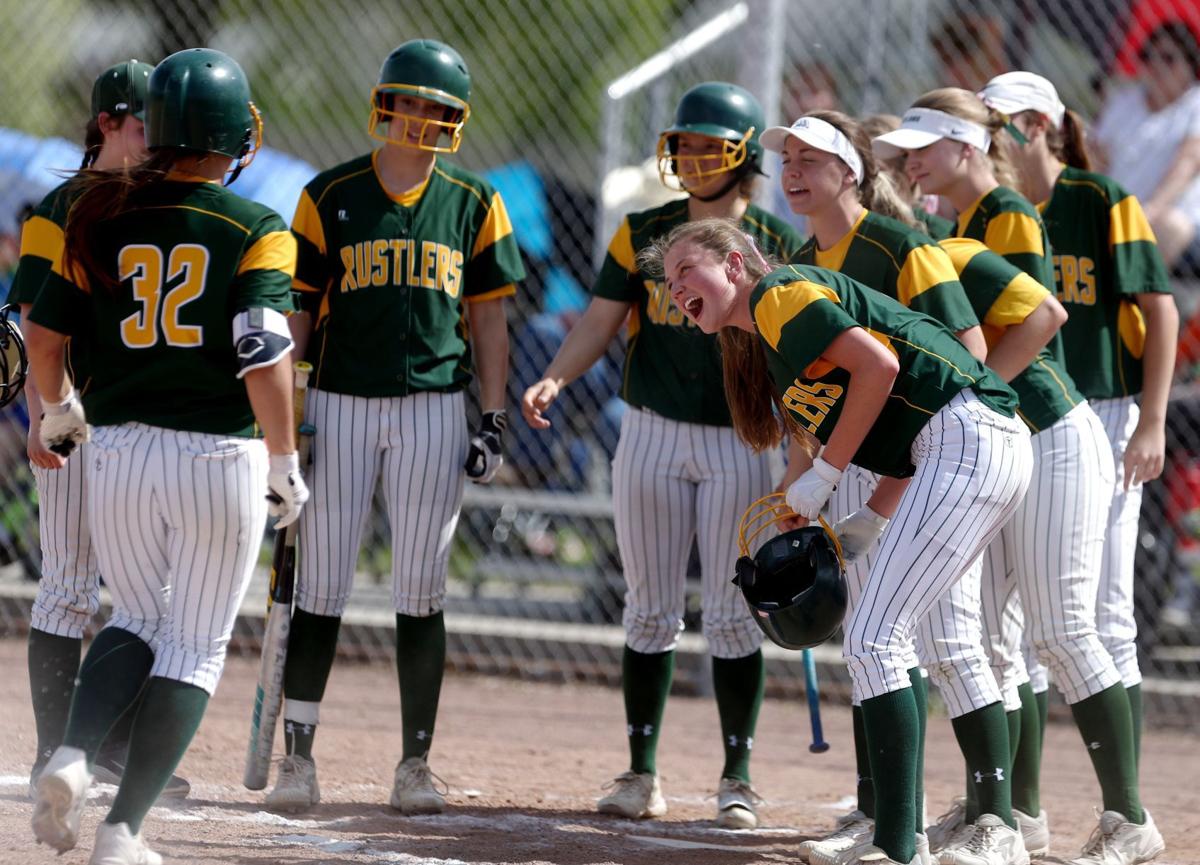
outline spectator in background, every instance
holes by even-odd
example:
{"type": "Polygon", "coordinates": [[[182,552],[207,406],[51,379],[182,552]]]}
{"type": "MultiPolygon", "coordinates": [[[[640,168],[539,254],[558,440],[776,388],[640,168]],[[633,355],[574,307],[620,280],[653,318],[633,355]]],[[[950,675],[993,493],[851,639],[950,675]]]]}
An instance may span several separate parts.
{"type": "Polygon", "coordinates": [[[789,124],[794,120],[811,112],[824,110],[833,111],[842,110],[836,79],[832,71],[823,60],[811,60],[795,64],[785,80],[781,109],[785,120],[789,124]]]}
{"type": "Polygon", "coordinates": [[[1141,200],[1156,236],[1163,259],[1171,269],[1200,270],[1200,244],[1196,235],[1200,219],[1200,88],[1200,46],[1194,33],[1182,20],[1161,24],[1145,41],[1139,53],[1140,79],[1128,87],[1114,89],[1097,122],[1094,132],[1097,155],[1103,169],[1141,200]]]}
{"type": "Polygon", "coordinates": [[[1006,29],[1003,17],[996,11],[987,12],[962,10],[948,15],[933,32],[930,38],[932,48],[939,65],[938,86],[962,88],[974,92],[994,76],[1009,69],[1005,48],[1006,29]]]}

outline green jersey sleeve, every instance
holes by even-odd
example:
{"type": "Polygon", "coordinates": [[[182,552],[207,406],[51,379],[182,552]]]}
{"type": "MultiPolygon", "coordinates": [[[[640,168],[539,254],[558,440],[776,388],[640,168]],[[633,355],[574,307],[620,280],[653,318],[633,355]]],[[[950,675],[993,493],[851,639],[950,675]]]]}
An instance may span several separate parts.
{"type": "Polygon", "coordinates": [[[482,222],[475,236],[475,242],[465,269],[464,297],[470,301],[476,302],[510,295],[515,292],[515,284],[524,279],[525,275],[510,219],[499,192],[492,192],[490,200],[482,212],[482,222]]]}
{"type": "Polygon", "coordinates": [[[755,322],[763,339],[794,369],[804,371],[804,377],[817,378],[823,373],[818,367],[831,367],[820,360],[821,355],[841,332],[857,326],[857,322],[846,313],[836,292],[829,287],[802,279],[772,287],[761,296],[753,311],[755,322]]]}
{"type": "Polygon", "coordinates": [[[291,296],[291,288],[297,260],[297,241],[280,217],[273,213],[258,222],[253,228],[238,264],[231,293],[236,311],[252,307],[264,307],[290,313],[294,308],[291,296]]]}
{"type": "Polygon", "coordinates": [[[1115,202],[1109,210],[1109,244],[1112,252],[1113,280],[1118,294],[1126,295],[1151,292],[1158,293],[1170,292],[1169,279],[1153,231],[1137,198],[1126,193],[1123,198],[1115,202]]]}
{"type": "Polygon", "coordinates": [[[945,253],[936,244],[914,246],[904,258],[897,280],[897,300],[907,307],[926,314],[940,321],[955,333],[978,326],[979,320],[968,299],[953,265],[945,253]]]}
{"type": "Polygon", "coordinates": [[[291,228],[297,245],[295,272],[292,284],[297,296],[297,306],[315,316],[322,297],[332,277],[327,266],[327,252],[324,225],[309,188],[305,188],[297,204],[291,228]]]}
{"type": "Polygon", "coordinates": [[[635,252],[632,239],[632,231],[629,219],[625,217],[611,240],[601,269],[592,287],[592,292],[594,296],[616,301],[635,303],[646,290],[641,281],[635,261],[635,252]]]}
{"type": "Polygon", "coordinates": [[[53,264],[61,257],[64,245],[64,231],[67,207],[66,184],[62,184],[44,197],[28,220],[22,225],[18,265],[8,296],[9,302],[19,304],[33,304],[53,264]]]}

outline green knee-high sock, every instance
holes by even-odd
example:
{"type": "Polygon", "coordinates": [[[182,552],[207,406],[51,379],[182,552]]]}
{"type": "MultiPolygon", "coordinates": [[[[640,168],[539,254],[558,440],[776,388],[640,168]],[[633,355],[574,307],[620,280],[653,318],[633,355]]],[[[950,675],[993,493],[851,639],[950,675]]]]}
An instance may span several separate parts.
{"type": "Polygon", "coordinates": [[[630,770],[636,773],[656,773],[656,750],[666,702],[670,690],[674,667],[674,651],[653,654],[639,653],[625,645],[622,662],[622,680],[631,760],[630,770]]]}
{"type": "Polygon", "coordinates": [[[1026,683],[1018,688],[1021,699],[1021,709],[1009,714],[1018,716],[1018,738],[1015,746],[1010,746],[1013,752],[1012,773],[1012,806],[1026,814],[1036,818],[1040,812],[1040,771],[1043,742],[1043,731],[1038,702],[1030,684],[1026,683]]]}
{"type": "Polygon", "coordinates": [[[400,691],[403,743],[402,759],[427,756],[434,731],[446,659],[446,635],[443,612],[439,611],[430,616],[418,617],[396,614],[397,667],[400,691]]]}
{"type": "Polygon", "coordinates": [[[1011,772],[1007,717],[1002,702],[997,702],[953,719],[952,725],[962,752],[965,757],[970,778],[978,796],[979,814],[994,814],[1012,828],[1016,828],[1011,809],[1011,772]]]}
{"type": "Polygon", "coordinates": [[[911,862],[915,854],[915,837],[914,790],[916,785],[917,745],[919,737],[919,719],[912,687],[862,701],[862,710],[876,795],[874,844],[884,850],[892,860],[902,863],[911,862]]]}
{"type": "MultiPolygon", "coordinates": [[[[1037,707],[1038,719],[1038,729],[1041,731],[1040,744],[1044,747],[1045,732],[1048,721],[1048,690],[1035,693],[1035,699],[1037,707]]],[[[1041,757],[1041,753],[1039,751],[1039,761],[1041,757]]]]}
{"type": "Polygon", "coordinates": [[[209,700],[209,694],[201,687],[155,676],[150,679],[131,731],[129,752],[124,774],[106,821],[111,824],[128,823],[131,833],[138,834],[145,816],[166,785],[184,755],[198,728],[209,700]]]}
{"type": "Polygon", "coordinates": [[[149,645],[128,631],[107,626],[97,634],[80,666],[63,743],[84,750],[90,763],[94,760],[111,728],[135,701],[146,683],[155,657],[149,645]]]}
{"type": "Polygon", "coordinates": [[[918,728],[918,738],[914,796],[915,814],[915,832],[924,833],[924,791],[923,787],[924,753],[927,718],[928,684],[919,667],[909,669],[908,673],[917,710],[918,728]]]}
{"type": "MultiPolygon", "coordinates": [[[[307,612],[297,607],[292,614],[284,676],[284,696],[289,701],[317,704],[321,703],[336,654],[341,617],[322,616],[307,612]]],[[[284,718],[284,732],[286,753],[311,759],[316,727],[315,719],[316,705],[311,717],[290,718],[285,705],[284,718]]]]}
{"type": "Polygon", "coordinates": [[[1129,701],[1133,732],[1135,768],[1140,767],[1140,752],[1143,718],[1143,709],[1142,690],[1140,684],[1125,689],[1129,701]]]}
{"type": "Polygon", "coordinates": [[[82,639],[58,636],[31,627],[28,642],[28,671],[37,738],[37,763],[43,763],[62,742],[67,723],[76,675],[80,664],[82,639]]]}
{"type": "Polygon", "coordinates": [[[873,820],[875,811],[875,791],[871,775],[870,759],[864,720],[861,706],[852,706],[852,715],[857,777],[857,789],[858,809],[873,820]]]}
{"type": "Polygon", "coordinates": [[[765,690],[765,666],[762,651],[758,649],[750,655],[735,659],[712,658],[712,675],[724,746],[725,758],[722,776],[750,782],[749,766],[756,725],[765,690]]]}
{"type": "Polygon", "coordinates": [[[1144,818],[1139,796],[1133,730],[1126,688],[1119,683],[1070,706],[1071,712],[1082,736],[1101,787],[1104,809],[1122,813],[1131,823],[1142,824],[1144,818]]]}

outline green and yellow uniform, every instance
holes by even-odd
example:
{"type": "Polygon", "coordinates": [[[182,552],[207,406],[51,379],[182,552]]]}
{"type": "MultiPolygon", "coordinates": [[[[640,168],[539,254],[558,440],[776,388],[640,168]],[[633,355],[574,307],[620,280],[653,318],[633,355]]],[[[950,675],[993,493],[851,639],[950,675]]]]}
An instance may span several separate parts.
{"type": "Polygon", "coordinates": [[[243,199],[217,183],[179,176],[141,188],[118,217],[100,224],[93,239],[98,264],[120,286],[113,290],[90,279],[80,268],[66,275],[61,255],[55,260],[31,313],[31,320],[55,331],[85,339],[91,376],[83,401],[89,422],[98,426],[137,422],[173,430],[248,436],[255,433],[254,416],[242,381],[232,338],[232,319],[243,308],[268,308],[287,313],[293,309],[290,290],[297,245],[281,218],[265,206],[243,199]]]}
{"type": "Polygon", "coordinates": [[[1142,388],[1142,359],[1146,334],[1145,322],[1134,298],[1141,293],[1170,293],[1169,280],[1151,228],[1137,199],[1105,175],[1065,166],[1041,212],[1054,247],[1053,271],[1058,298],[1070,315],[1061,332],[1069,370],[1088,399],[1106,399],[1139,394],[1142,388]]]}
{"type": "Polygon", "coordinates": [[[929,236],[935,240],[940,240],[954,236],[956,225],[954,221],[928,211],[921,207],[915,207],[914,216],[924,227],[929,236]]]}
{"type": "Polygon", "coordinates": [[[400,196],[389,195],[378,177],[375,151],[321,173],[304,188],[292,225],[299,249],[295,286],[301,307],[313,315],[315,330],[306,354],[314,369],[313,386],[326,391],[365,397],[405,396],[419,392],[451,392],[463,390],[472,376],[465,303],[510,296],[525,274],[504,202],[491,186],[472,173],[439,159],[426,183],[400,196]]]}
{"type": "Polygon", "coordinates": [[[892,218],[864,210],[851,230],[836,244],[827,250],[818,250],[815,237],[808,240],[794,260],[795,263],[813,265],[837,271],[896,300],[906,307],[930,315],[956,333],[979,325],[979,320],[966,295],[952,264],[942,250],[928,236],[892,218]]]}
{"type": "MultiPolygon", "coordinates": [[[[983,334],[990,350],[1009,326],[1020,324],[1050,295],[1049,290],[979,241],[965,238],[949,238],[939,243],[951,259],[976,313],[983,323],[983,334]]],[[[1047,348],[1043,348],[1032,363],[1009,383],[1020,399],[1018,413],[1034,434],[1049,427],[1085,399],[1061,363],[1053,357],[1047,348]]]]}
{"type": "Polygon", "coordinates": [[[1053,285],[1053,269],[1050,240],[1046,228],[1034,205],[1013,189],[1003,186],[996,186],[959,215],[955,235],[978,240],[1048,288],[1053,285]]]}
{"type": "Polygon", "coordinates": [[[820,358],[841,331],[860,326],[896,356],[900,369],[884,408],[851,462],[883,476],[906,477],[914,473],[909,451],[914,440],[930,418],[964,388],[971,388],[983,403],[999,413],[1013,418],[1017,400],[1012,390],[973,356],[944,325],[887,297],[842,274],[819,267],[793,265],[776,270],[760,281],[750,296],[751,311],[767,352],[770,371],[784,406],[803,429],[825,444],[841,414],[850,374],[820,358]]]}
{"type": "MultiPolygon", "coordinates": [[[[636,253],[689,219],[686,199],[626,216],[614,236],[591,292],[598,297],[632,304],[621,397],[629,404],[681,422],[730,427],[732,421],[724,394],[721,362],[716,336],[704,334],[673,304],[665,283],[640,271],[635,261],[636,253]]],[[[751,203],[741,219],[741,226],[765,254],[787,261],[799,250],[802,240],[791,226],[751,203]]]]}

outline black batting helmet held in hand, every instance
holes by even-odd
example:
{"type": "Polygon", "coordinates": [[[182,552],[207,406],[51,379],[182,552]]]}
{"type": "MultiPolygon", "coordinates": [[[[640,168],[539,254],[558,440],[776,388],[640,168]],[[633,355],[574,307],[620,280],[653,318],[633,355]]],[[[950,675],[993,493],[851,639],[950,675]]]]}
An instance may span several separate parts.
{"type": "Polygon", "coordinates": [[[817,646],[830,638],[841,624],[847,608],[847,591],[840,551],[836,538],[826,524],[791,530],[770,539],[751,557],[750,545],[758,535],[781,521],[796,516],[787,508],[783,493],[776,493],[754,502],[746,511],[739,530],[741,557],[737,560],[734,584],[740,588],[754,620],[771,641],[784,648],[798,650],[817,646]]]}
{"type": "Polygon", "coordinates": [[[23,388],[28,370],[27,356],[22,335],[15,322],[9,319],[9,312],[15,313],[18,308],[14,305],[0,306],[0,409],[17,399],[23,388]]]}

